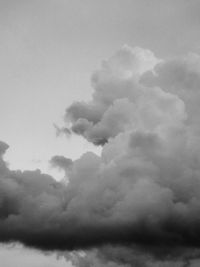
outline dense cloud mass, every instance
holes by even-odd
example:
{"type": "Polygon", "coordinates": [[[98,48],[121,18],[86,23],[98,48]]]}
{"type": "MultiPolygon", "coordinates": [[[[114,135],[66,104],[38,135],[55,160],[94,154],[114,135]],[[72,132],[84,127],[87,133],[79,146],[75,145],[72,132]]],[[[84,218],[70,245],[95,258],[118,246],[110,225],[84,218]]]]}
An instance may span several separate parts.
{"type": "Polygon", "coordinates": [[[102,67],[92,75],[92,83],[94,92],[90,103],[78,102],[72,104],[66,111],[66,126],[73,132],[82,136],[96,145],[102,145],[101,157],[89,151],[74,161],[56,155],[51,161],[53,165],[63,169],[66,173],[67,183],[57,182],[51,177],[36,171],[10,171],[3,159],[3,155],[7,148],[6,144],[0,142],[0,242],[18,241],[30,246],[46,250],[78,250],[93,249],[85,256],[78,254],[73,260],[74,264],[81,267],[94,266],[100,267],[131,266],[161,266],[153,260],[163,261],[163,266],[171,266],[170,260],[179,259],[179,266],[187,266],[189,260],[199,256],[200,238],[200,107],[200,56],[191,54],[183,58],[165,60],[157,59],[152,52],[139,48],[130,48],[125,46],[110,58],[102,63],[102,67]]]}
{"type": "MultiPolygon", "coordinates": [[[[92,142],[97,145],[104,145],[110,137],[115,137],[115,136],[129,127],[133,127],[133,122],[137,120],[132,117],[135,113],[136,105],[145,97],[144,88],[141,87],[138,82],[139,77],[146,71],[152,69],[159,60],[155,58],[155,57],[151,51],[138,48],[132,49],[126,46],[125,46],[120,50],[107,61],[102,62],[102,68],[94,73],[92,77],[92,83],[94,90],[92,101],[90,103],[78,102],[73,103],[66,111],[66,121],[70,121],[72,123],[71,130],[76,133],[85,137],[87,140],[92,142]]],[[[148,100],[154,101],[153,95],[147,95],[148,100]]]]}

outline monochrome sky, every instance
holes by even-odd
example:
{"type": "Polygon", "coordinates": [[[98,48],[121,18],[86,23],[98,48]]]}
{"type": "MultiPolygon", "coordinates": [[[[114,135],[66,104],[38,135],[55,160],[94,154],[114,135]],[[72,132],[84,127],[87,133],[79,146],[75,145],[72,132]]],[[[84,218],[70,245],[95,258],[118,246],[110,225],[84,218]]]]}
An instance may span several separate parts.
{"type": "MultiPolygon", "coordinates": [[[[49,165],[49,161],[53,156],[52,163],[62,168],[70,163],[65,161],[66,157],[74,160],[80,157],[85,151],[93,151],[99,155],[101,150],[96,144],[104,145],[109,138],[113,138],[133,126],[132,116],[134,112],[127,103],[117,101],[115,110],[110,111],[110,104],[105,106],[103,100],[110,101],[110,96],[99,93],[99,88],[112,88],[118,84],[124,88],[129,87],[121,83],[121,77],[129,78],[130,73],[134,72],[136,79],[146,71],[151,71],[162,59],[167,63],[157,69],[159,78],[154,77],[154,73],[148,73],[142,77],[144,85],[148,87],[159,86],[169,93],[180,86],[177,82],[173,83],[180,74],[199,68],[199,59],[195,56],[200,53],[200,2],[196,0],[189,1],[185,0],[80,0],[0,0],[0,70],[1,74],[0,85],[0,140],[10,145],[4,157],[9,164],[9,169],[33,170],[38,168],[44,172],[53,175],[58,181],[65,173],[54,169],[49,165]],[[79,134],[67,137],[65,133],[56,134],[56,127],[69,127],[65,124],[66,116],[71,126],[71,131],[79,134]],[[123,110],[122,119],[126,118],[127,126],[117,120],[116,129],[108,126],[118,110],[123,110]],[[92,100],[93,107],[71,103],[78,101],[87,101],[92,100]],[[91,121],[94,125],[98,121],[102,122],[98,129],[88,126],[91,121]],[[185,58],[179,62],[169,60],[176,57],[185,58]],[[102,60],[112,57],[106,64],[101,66],[102,60]],[[92,98],[92,91],[96,91],[96,98],[92,98]],[[105,119],[102,114],[106,110],[108,114],[105,119]],[[196,54],[191,56],[186,57],[191,52],[196,54]],[[80,117],[88,121],[79,121],[80,117]],[[95,109],[96,104],[99,109],[95,109]]],[[[55,254],[42,254],[33,250],[28,250],[21,247],[5,247],[0,247],[0,260],[5,261],[5,267],[24,266],[39,267],[47,266],[58,267],[72,265],[61,258],[56,258],[55,254]],[[15,254],[15,266],[12,258],[15,254]]],[[[181,101],[188,104],[187,114],[193,118],[189,123],[194,131],[195,139],[192,150],[196,143],[196,127],[199,118],[193,114],[198,114],[197,103],[191,102],[194,96],[188,99],[184,94],[175,93],[181,99],[169,98],[170,105],[166,107],[167,112],[173,110],[173,121],[168,117],[160,113],[161,119],[165,119],[168,129],[184,119],[185,112],[181,101]]],[[[152,142],[157,148],[157,140],[152,136],[132,136],[132,147],[141,142],[152,142]]],[[[137,104],[142,111],[143,103],[154,103],[154,97],[143,94],[137,104]]],[[[151,193],[158,192],[168,200],[168,191],[160,191],[155,185],[150,184],[151,193]]],[[[74,192],[79,181],[79,166],[77,162],[75,180],[72,185],[74,192]]],[[[104,160],[109,161],[113,155],[112,147],[104,151],[104,160]]],[[[90,155],[88,159],[93,162],[96,169],[99,160],[90,155]]],[[[120,146],[115,145],[118,152],[125,145],[118,136],[120,146]]],[[[123,165],[130,155],[130,150],[119,163],[123,165]]],[[[147,184],[140,184],[139,188],[145,194],[147,184]]],[[[96,257],[92,251],[88,258],[96,263],[96,257]]],[[[132,104],[132,95],[128,90],[123,97],[128,97],[132,104]]],[[[156,91],[152,93],[159,99],[163,97],[161,93],[156,91]]],[[[196,84],[188,84],[196,90],[199,80],[195,79],[196,84]]],[[[133,200],[128,199],[126,203],[128,211],[133,200]]],[[[121,94],[118,90],[116,94],[116,100],[121,99],[121,94]]],[[[100,251],[101,257],[106,258],[106,252],[100,251]]],[[[187,185],[187,189],[194,193],[194,188],[187,185]]],[[[99,241],[97,236],[92,242],[96,245],[99,241]]],[[[98,183],[95,179],[95,188],[100,191],[98,183]]],[[[110,175],[110,183],[113,183],[113,171],[110,175]]],[[[86,170],[89,178],[93,170],[86,170]]],[[[116,214],[120,213],[123,208],[119,206],[116,214]]],[[[191,79],[198,78],[198,74],[194,74],[191,79]]],[[[83,247],[87,246],[90,241],[86,240],[83,247]]],[[[108,175],[106,170],[102,170],[103,175],[108,175]]],[[[158,193],[157,200],[163,199],[158,193]]],[[[180,194],[179,186],[175,193],[180,194]]],[[[185,152],[177,150],[178,155],[185,152]]],[[[126,187],[122,186],[129,197],[126,187]]],[[[136,206],[136,215],[140,216],[136,206]]],[[[5,148],[3,144],[2,153],[4,153],[5,148]]],[[[103,181],[103,185],[107,186],[107,182],[103,181]]],[[[156,206],[156,210],[160,210],[160,206],[156,206]]],[[[87,263],[79,263],[85,267],[87,263]]],[[[181,87],[185,86],[185,79],[181,87]]],[[[40,175],[35,173],[36,179],[40,175]]],[[[192,185],[197,186],[195,180],[192,185]]],[[[194,260],[193,266],[198,263],[194,260]]],[[[50,194],[57,196],[56,192],[50,194]]],[[[131,172],[129,168],[126,173],[131,172]]]]}

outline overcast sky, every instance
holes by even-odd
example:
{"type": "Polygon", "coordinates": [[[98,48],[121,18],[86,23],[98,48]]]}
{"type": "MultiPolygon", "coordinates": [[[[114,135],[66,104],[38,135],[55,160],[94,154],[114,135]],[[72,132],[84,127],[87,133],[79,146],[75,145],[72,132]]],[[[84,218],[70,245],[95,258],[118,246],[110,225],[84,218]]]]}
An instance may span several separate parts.
{"type": "MultiPolygon", "coordinates": [[[[53,170],[49,168],[48,161],[53,155],[63,155],[74,159],[80,156],[84,151],[91,150],[98,153],[99,149],[76,135],[68,139],[64,136],[56,137],[56,132],[53,123],[61,126],[65,110],[73,101],[89,99],[91,94],[90,78],[93,71],[98,68],[102,60],[108,57],[125,44],[132,46],[138,46],[152,50],[158,58],[168,58],[185,54],[192,51],[196,53],[200,52],[200,0],[194,0],[62,0],[0,0],[0,129],[0,140],[7,142],[10,147],[6,155],[6,159],[14,169],[32,169],[39,168],[46,172],[54,174],[53,170]]],[[[55,267],[66,266],[62,260],[52,260],[52,256],[41,256],[35,252],[27,252],[23,253],[5,248],[0,248],[0,261],[5,260],[4,267],[14,267],[13,262],[9,255],[15,255],[16,266],[28,266],[39,267],[50,266],[55,267]],[[50,257],[52,266],[47,262],[50,257]]],[[[56,179],[60,174],[55,172],[56,179]]]]}

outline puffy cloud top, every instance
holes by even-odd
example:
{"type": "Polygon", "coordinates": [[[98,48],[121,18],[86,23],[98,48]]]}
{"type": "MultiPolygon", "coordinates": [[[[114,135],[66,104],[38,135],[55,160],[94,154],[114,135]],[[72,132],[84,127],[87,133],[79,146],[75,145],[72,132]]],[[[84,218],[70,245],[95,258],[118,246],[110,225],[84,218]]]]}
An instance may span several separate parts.
{"type": "Polygon", "coordinates": [[[94,90],[92,101],[90,103],[78,102],[73,103],[66,111],[66,120],[71,122],[72,124],[71,128],[73,132],[84,136],[87,140],[99,145],[104,145],[110,137],[114,137],[130,125],[134,113],[137,105],[136,100],[144,96],[144,91],[146,89],[139,85],[138,80],[141,74],[148,70],[152,69],[159,60],[155,58],[155,57],[151,51],[138,48],[133,49],[127,46],[125,46],[115,54],[108,60],[103,62],[101,69],[95,72],[92,77],[92,83],[94,90]]]}

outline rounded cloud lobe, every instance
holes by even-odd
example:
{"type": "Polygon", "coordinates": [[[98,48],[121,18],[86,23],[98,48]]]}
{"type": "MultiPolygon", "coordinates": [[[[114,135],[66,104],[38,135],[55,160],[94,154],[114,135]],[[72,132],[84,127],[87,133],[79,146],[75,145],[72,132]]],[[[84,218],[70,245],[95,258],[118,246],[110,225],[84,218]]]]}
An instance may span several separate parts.
{"type": "MultiPolygon", "coordinates": [[[[138,48],[132,49],[126,46],[125,46],[115,54],[108,60],[102,63],[102,68],[94,73],[92,77],[92,84],[94,91],[92,99],[89,103],[79,102],[73,103],[66,111],[66,121],[71,122],[71,130],[76,133],[85,137],[87,140],[92,142],[97,145],[104,145],[110,137],[114,137],[128,127],[131,127],[131,122],[134,122],[132,117],[136,110],[139,102],[145,95],[142,91],[146,90],[139,85],[138,80],[141,74],[150,69],[159,61],[154,56],[152,52],[138,48]]],[[[150,94],[148,97],[151,98],[150,94]]]]}
{"type": "Polygon", "coordinates": [[[73,260],[75,266],[110,266],[163,266],[153,262],[153,257],[163,262],[164,266],[172,266],[166,262],[174,259],[187,260],[198,256],[200,244],[200,130],[199,124],[200,100],[200,59],[198,55],[190,54],[186,57],[168,60],[157,59],[150,50],[125,46],[108,60],[103,62],[101,68],[92,75],[92,83],[94,91],[90,102],[76,102],[67,108],[65,117],[66,125],[71,131],[84,137],[90,142],[103,147],[100,157],[91,152],[84,153],[79,159],[73,161],[62,156],[55,156],[51,161],[53,165],[63,169],[66,173],[67,183],[57,182],[51,177],[36,171],[10,171],[3,159],[3,155],[8,146],[0,142],[0,238],[1,242],[18,241],[30,246],[46,250],[77,250],[94,249],[85,256],[78,254],[73,260]]]}

